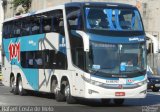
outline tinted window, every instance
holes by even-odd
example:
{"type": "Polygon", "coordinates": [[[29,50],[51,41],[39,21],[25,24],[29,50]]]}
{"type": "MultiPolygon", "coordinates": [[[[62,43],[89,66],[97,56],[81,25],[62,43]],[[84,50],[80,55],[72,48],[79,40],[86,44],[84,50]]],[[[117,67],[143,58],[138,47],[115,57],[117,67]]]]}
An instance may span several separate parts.
{"type": "Polygon", "coordinates": [[[63,14],[62,10],[53,10],[55,11],[51,11],[34,15],[18,19],[4,23],[3,28],[3,36],[4,38],[19,37],[23,36],[39,34],[52,32],[56,32],[61,34],[64,35],[64,29],[63,14]]]}
{"type": "Polygon", "coordinates": [[[82,20],[82,16],[81,11],[79,7],[70,7],[68,8],[67,9],[67,18],[70,29],[75,30],[81,30],[83,25],[82,20]]]}
{"type": "Polygon", "coordinates": [[[71,51],[72,59],[73,64],[82,69],[85,70],[85,53],[83,47],[83,40],[81,36],[74,31],[77,30],[82,30],[83,25],[82,21],[82,17],[80,7],[67,7],[66,10],[67,16],[67,20],[69,32],[70,40],[71,51]]]}
{"type": "Polygon", "coordinates": [[[30,19],[32,20],[30,20],[31,24],[31,31],[32,35],[36,34],[40,34],[41,24],[41,19],[38,15],[34,15],[36,16],[32,16],[30,19]]]}
{"type": "Polygon", "coordinates": [[[45,69],[43,68],[48,69],[67,69],[67,59],[66,54],[65,54],[61,52],[56,52],[53,50],[43,50],[39,51],[29,51],[21,52],[21,66],[24,68],[36,68],[45,69]]]}
{"type": "Polygon", "coordinates": [[[133,9],[116,9],[100,8],[91,8],[87,7],[86,9],[85,7],[86,21],[86,25],[87,29],[105,30],[109,30],[124,31],[143,31],[142,23],[140,17],[139,12],[137,10],[133,9]]]}
{"type": "Polygon", "coordinates": [[[21,30],[22,36],[30,35],[31,33],[30,19],[31,18],[28,17],[24,18],[22,22],[22,26],[21,30]]]}
{"type": "Polygon", "coordinates": [[[17,37],[21,36],[21,21],[20,20],[18,21],[17,22],[12,25],[14,25],[13,28],[13,37],[17,37]]]}

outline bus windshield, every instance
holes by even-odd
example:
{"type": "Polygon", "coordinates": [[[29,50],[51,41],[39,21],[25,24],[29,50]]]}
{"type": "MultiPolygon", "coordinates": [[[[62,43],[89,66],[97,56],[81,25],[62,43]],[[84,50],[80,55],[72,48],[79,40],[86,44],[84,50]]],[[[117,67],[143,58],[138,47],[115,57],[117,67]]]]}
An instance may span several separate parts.
{"type": "Polygon", "coordinates": [[[145,47],[145,44],[138,43],[136,44],[111,44],[99,42],[91,42],[89,56],[89,69],[92,71],[99,71],[101,75],[105,75],[109,76],[106,74],[115,75],[117,74],[117,77],[123,74],[125,74],[126,77],[128,77],[127,75],[131,74],[134,75],[138,75],[142,74],[143,70],[144,72],[146,68],[145,47]]]}
{"type": "Polygon", "coordinates": [[[135,9],[124,9],[126,8],[120,9],[116,8],[110,9],[112,8],[107,8],[95,7],[97,8],[91,7],[86,7],[85,10],[86,28],[90,30],[106,30],[123,31],[143,31],[143,29],[140,16],[138,11],[135,9]]]}

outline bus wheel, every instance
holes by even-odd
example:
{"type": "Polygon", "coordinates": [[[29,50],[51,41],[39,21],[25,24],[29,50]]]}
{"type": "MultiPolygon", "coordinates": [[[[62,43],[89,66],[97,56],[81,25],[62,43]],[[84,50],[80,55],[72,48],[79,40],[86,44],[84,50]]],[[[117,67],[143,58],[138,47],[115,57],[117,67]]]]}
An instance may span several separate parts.
{"type": "Polygon", "coordinates": [[[124,101],[124,99],[114,99],[114,103],[119,106],[122,105],[123,105],[124,101]]]}
{"type": "Polygon", "coordinates": [[[55,96],[55,98],[57,102],[61,102],[65,101],[65,96],[60,92],[62,91],[56,91],[55,96]]]}
{"type": "Polygon", "coordinates": [[[51,85],[51,93],[55,93],[54,94],[56,93],[57,81],[56,79],[53,79],[51,85]]]}
{"type": "Polygon", "coordinates": [[[75,97],[72,96],[70,90],[71,92],[69,82],[67,80],[65,88],[65,92],[66,102],[69,104],[73,104],[77,102],[75,98],[75,97]]]}
{"type": "Polygon", "coordinates": [[[55,93],[55,98],[57,102],[61,102],[65,101],[64,88],[63,82],[61,85],[62,85],[60,89],[61,90],[56,90],[55,93]]]}
{"type": "Polygon", "coordinates": [[[111,99],[101,99],[101,103],[106,105],[110,103],[111,99]]]}
{"type": "Polygon", "coordinates": [[[23,94],[24,96],[26,92],[24,88],[23,89],[22,78],[20,76],[18,79],[18,91],[19,95],[23,96],[23,94]]]}
{"type": "Polygon", "coordinates": [[[11,92],[16,95],[18,94],[18,89],[16,85],[15,84],[15,80],[14,76],[12,76],[10,82],[11,92]]]}

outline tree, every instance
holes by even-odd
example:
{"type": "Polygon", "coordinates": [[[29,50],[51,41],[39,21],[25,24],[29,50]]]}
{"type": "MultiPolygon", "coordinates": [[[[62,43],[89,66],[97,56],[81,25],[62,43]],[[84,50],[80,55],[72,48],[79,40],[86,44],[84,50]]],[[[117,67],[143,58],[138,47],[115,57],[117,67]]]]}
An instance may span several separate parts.
{"type": "Polygon", "coordinates": [[[13,5],[16,10],[20,5],[24,8],[25,12],[29,12],[28,11],[31,6],[31,4],[32,0],[13,0],[13,5]]]}

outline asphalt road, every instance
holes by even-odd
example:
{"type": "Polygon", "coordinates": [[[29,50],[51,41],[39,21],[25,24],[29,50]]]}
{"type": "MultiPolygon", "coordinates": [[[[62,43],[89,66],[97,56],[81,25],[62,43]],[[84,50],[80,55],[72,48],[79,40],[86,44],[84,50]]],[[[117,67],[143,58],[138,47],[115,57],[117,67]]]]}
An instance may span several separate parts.
{"type": "MultiPolygon", "coordinates": [[[[0,108],[1,112],[3,107],[4,110],[4,107],[9,106],[32,106],[53,106],[54,110],[54,112],[160,112],[160,92],[155,93],[151,92],[148,92],[148,94],[146,98],[144,99],[127,99],[122,106],[117,106],[112,103],[108,105],[103,105],[97,100],[90,100],[80,99],[78,103],[76,104],[68,104],[65,102],[56,102],[52,96],[52,95],[44,93],[41,93],[31,92],[25,96],[13,95],[8,87],[2,86],[0,83],[0,108]]],[[[52,110],[53,109],[49,110],[52,111],[52,110]]]]}

